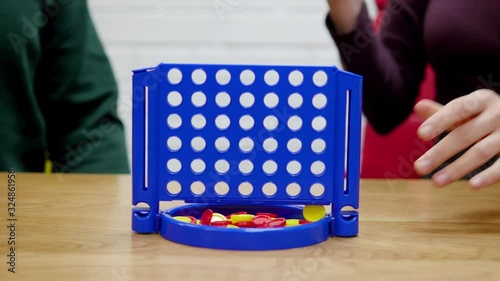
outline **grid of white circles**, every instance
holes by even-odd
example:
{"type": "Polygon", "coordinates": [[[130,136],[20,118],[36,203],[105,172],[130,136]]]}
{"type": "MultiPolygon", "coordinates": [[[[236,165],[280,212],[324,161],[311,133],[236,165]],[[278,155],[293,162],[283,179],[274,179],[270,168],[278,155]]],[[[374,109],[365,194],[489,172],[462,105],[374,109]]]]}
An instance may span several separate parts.
{"type": "MultiPolygon", "coordinates": [[[[192,150],[199,153],[205,150],[207,145],[205,140],[200,135],[191,139],[190,146],[192,150]]],[[[289,174],[293,176],[299,175],[303,169],[300,161],[292,160],[286,165],[286,169],[289,174]]],[[[273,160],[268,160],[262,164],[262,171],[269,176],[276,174],[279,165],[273,160]]],[[[254,142],[251,138],[245,137],[240,140],[238,145],[241,152],[246,153],[252,152],[254,148],[254,142]]],[[[176,152],[180,150],[183,144],[180,138],[176,136],[168,137],[167,144],[168,149],[172,152],[176,152]]],[[[179,173],[182,168],[182,164],[180,160],[175,157],[167,161],[167,168],[170,173],[175,174],[179,173]]],[[[302,148],[302,143],[300,139],[296,138],[292,138],[287,143],[287,150],[293,154],[298,154],[302,148]]],[[[323,139],[317,138],[311,143],[310,150],[317,154],[322,154],[326,148],[326,144],[323,139]]],[[[215,162],[214,168],[218,174],[223,175],[228,173],[230,164],[227,160],[222,159],[215,162]]],[[[309,168],[311,173],[316,176],[322,176],[325,171],[325,164],[321,161],[314,161],[309,168]]],[[[230,141],[225,137],[221,137],[215,140],[214,147],[220,152],[224,153],[229,149],[230,141]]],[[[253,163],[249,160],[242,160],[238,166],[239,171],[245,175],[250,175],[254,169],[253,163]]],[[[263,143],[263,147],[266,152],[270,154],[274,153],[277,149],[278,145],[278,141],[273,138],[268,138],[263,143]]],[[[200,174],[204,172],[206,168],[204,161],[201,159],[196,159],[192,161],[190,166],[193,173],[200,174]]]]}
{"type": "MultiPolygon", "coordinates": [[[[167,125],[173,132],[183,126],[183,120],[180,115],[174,113],[167,116],[167,125]]],[[[298,138],[292,138],[286,142],[287,150],[293,154],[299,154],[303,148],[303,142],[298,138]]],[[[201,90],[191,94],[191,105],[198,108],[205,106],[207,100],[206,96],[201,90]]],[[[255,96],[250,92],[245,92],[239,96],[239,104],[246,109],[253,107],[255,103],[255,96]]],[[[221,131],[227,130],[231,123],[231,118],[223,113],[215,117],[215,126],[221,131]]],[[[193,151],[202,152],[208,147],[204,137],[198,136],[190,140],[190,146],[193,151]]],[[[299,115],[293,115],[286,122],[287,127],[294,132],[300,131],[303,127],[303,122],[299,115]]],[[[180,106],[183,101],[183,97],[178,91],[172,91],[167,94],[167,103],[174,108],[180,106]]],[[[304,99],[300,93],[296,92],[288,96],[287,103],[293,109],[298,109],[303,105],[304,99]]],[[[278,95],[270,91],[263,98],[264,105],[270,109],[276,108],[280,102],[278,95]]],[[[173,68],[167,74],[167,81],[173,85],[179,84],[183,79],[183,74],[178,68],[173,68]]],[[[202,158],[191,160],[190,169],[193,174],[203,174],[207,168],[202,158]]],[[[291,160],[285,167],[287,172],[292,176],[298,176],[304,169],[299,161],[291,160]]],[[[298,70],[289,72],[288,81],[292,86],[298,87],[304,82],[304,75],[298,70]]],[[[245,115],[239,118],[239,126],[244,131],[249,131],[256,125],[252,115],[245,115]]],[[[215,97],[215,101],[218,107],[225,108],[232,102],[231,97],[227,92],[221,91],[215,97]]],[[[255,145],[253,140],[247,136],[239,140],[238,145],[241,152],[246,153],[252,152],[255,145]]],[[[191,117],[190,124],[196,130],[202,130],[207,124],[206,118],[201,114],[196,114],[191,117]]],[[[227,69],[222,69],[217,72],[215,77],[218,84],[222,86],[227,85],[231,80],[231,74],[227,69]]],[[[245,70],[240,73],[240,82],[247,87],[255,83],[255,73],[250,70],[245,70]]],[[[321,132],[327,127],[327,121],[323,116],[317,115],[312,121],[310,125],[314,131],[321,132]]],[[[327,96],[320,92],[313,96],[312,104],[316,109],[321,110],[327,106],[327,96]]],[[[184,144],[178,136],[173,136],[167,139],[167,148],[174,153],[180,150],[184,144]]],[[[263,162],[262,171],[268,176],[274,176],[278,169],[278,165],[273,159],[263,162]]],[[[312,83],[321,88],[327,84],[327,74],[320,69],[312,76],[312,83]]],[[[269,131],[277,130],[279,123],[278,117],[269,114],[263,121],[264,128],[269,131]]],[[[206,82],[207,76],[204,70],[196,69],[191,74],[192,84],[201,85],[206,82]]],[[[218,137],[214,144],[215,149],[221,153],[227,152],[231,144],[229,139],[225,137],[218,137]]],[[[308,167],[312,175],[319,177],[324,174],[326,167],[322,161],[315,161],[308,167]]],[[[251,175],[255,168],[251,160],[242,160],[238,165],[238,170],[243,175],[251,175]]],[[[171,174],[178,174],[182,168],[182,162],[175,157],[167,161],[166,167],[171,174]]],[[[214,170],[221,175],[227,174],[230,168],[229,162],[225,159],[220,159],[214,163],[214,170]]],[[[316,138],[310,145],[310,150],[319,155],[325,151],[326,143],[322,138],[316,138]]],[[[265,73],[264,78],[265,83],[270,86],[276,85],[280,78],[278,72],[274,70],[270,70],[265,73]]],[[[265,140],[262,145],[265,151],[270,154],[274,153],[279,145],[278,140],[272,137],[265,140]]],[[[254,190],[251,182],[245,182],[239,185],[238,190],[241,196],[246,197],[250,196],[254,190]]],[[[262,186],[262,193],[270,198],[277,193],[277,186],[270,181],[262,186]]],[[[190,189],[195,196],[202,196],[206,189],[204,183],[198,181],[191,184],[190,189]]],[[[172,195],[178,195],[183,189],[178,181],[172,181],[167,184],[167,191],[172,195]]],[[[301,186],[295,182],[287,185],[286,192],[291,197],[297,197],[301,191],[301,186]]],[[[310,195],[319,198],[324,194],[324,185],[317,183],[310,186],[310,195]]],[[[229,192],[229,186],[224,182],[220,182],[215,185],[215,192],[222,197],[229,192]]]]}
{"type": "MultiPolygon", "coordinates": [[[[204,183],[200,181],[196,181],[191,184],[190,189],[192,193],[196,196],[201,196],[206,192],[206,187],[204,183]]],[[[238,191],[242,197],[246,197],[250,196],[253,192],[254,186],[249,182],[242,182],[238,187],[238,191]]],[[[262,191],[265,196],[270,198],[274,196],[277,192],[277,186],[272,182],[266,182],[262,187],[262,191]]],[[[325,187],[320,183],[316,183],[310,186],[309,191],[312,196],[316,198],[320,198],[324,195],[325,187]]],[[[299,184],[294,182],[287,185],[286,189],[286,193],[292,198],[297,197],[300,193],[302,188],[299,184]]],[[[220,196],[226,195],[229,191],[229,185],[225,182],[222,181],[215,184],[214,189],[216,193],[220,196]]],[[[167,185],[167,190],[170,194],[175,195],[180,193],[182,189],[181,184],[177,181],[170,181],[167,185]]]]}

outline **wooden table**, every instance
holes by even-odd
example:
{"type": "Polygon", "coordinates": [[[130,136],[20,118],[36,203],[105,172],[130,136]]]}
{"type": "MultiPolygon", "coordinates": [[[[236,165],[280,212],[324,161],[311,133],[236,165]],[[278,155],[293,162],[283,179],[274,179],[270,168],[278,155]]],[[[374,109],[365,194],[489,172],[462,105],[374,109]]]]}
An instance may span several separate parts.
{"type": "Polygon", "coordinates": [[[130,176],[113,176],[16,174],[16,274],[8,273],[8,246],[6,240],[9,234],[7,218],[7,173],[0,176],[1,197],[0,254],[0,280],[103,280],[107,281],[152,280],[220,281],[267,280],[315,281],[324,280],[424,280],[429,281],[500,280],[500,185],[477,192],[471,191],[464,182],[444,189],[435,189],[429,181],[404,181],[368,180],[361,182],[360,235],[355,238],[333,238],[322,244],[306,248],[281,251],[259,252],[234,252],[193,248],[169,242],[158,235],[137,235],[130,231],[131,201],[130,176]]]}

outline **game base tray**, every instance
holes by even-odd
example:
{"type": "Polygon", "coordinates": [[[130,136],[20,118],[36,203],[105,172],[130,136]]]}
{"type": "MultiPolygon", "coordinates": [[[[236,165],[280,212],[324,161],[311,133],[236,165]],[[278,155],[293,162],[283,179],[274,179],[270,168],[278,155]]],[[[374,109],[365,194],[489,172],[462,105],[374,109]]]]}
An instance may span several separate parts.
{"type": "Polygon", "coordinates": [[[161,222],[160,234],[165,238],[175,242],[192,246],[220,249],[235,250],[260,250],[283,249],[306,246],[316,244],[327,240],[330,235],[330,217],[326,216],[322,220],[301,225],[288,227],[268,228],[229,228],[199,225],[177,221],[172,217],[189,215],[197,218],[201,216],[204,210],[211,209],[214,213],[218,213],[226,215],[242,211],[250,213],[272,213],[284,218],[293,219],[302,219],[302,208],[291,206],[235,206],[213,205],[208,206],[195,204],[178,207],[161,214],[160,218],[161,222]]]}

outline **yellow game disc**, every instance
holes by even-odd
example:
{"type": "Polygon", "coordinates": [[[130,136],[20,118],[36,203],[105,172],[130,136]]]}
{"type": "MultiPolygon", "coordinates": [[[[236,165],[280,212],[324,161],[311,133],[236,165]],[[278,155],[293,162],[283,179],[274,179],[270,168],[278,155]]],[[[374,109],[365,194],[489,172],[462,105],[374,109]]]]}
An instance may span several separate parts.
{"type": "Polygon", "coordinates": [[[211,222],[220,221],[227,221],[226,215],[225,217],[224,215],[217,213],[213,213],[212,217],[211,222]]]}
{"type": "Polygon", "coordinates": [[[287,221],[286,219],[286,224],[287,228],[289,226],[296,226],[300,225],[300,220],[296,219],[289,219],[287,221]]]}
{"type": "Polygon", "coordinates": [[[318,205],[308,205],[304,207],[303,212],[304,219],[310,222],[315,222],[320,220],[324,218],[326,214],[326,212],[324,206],[318,205]]]}
{"type": "Polygon", "coordinates": [[[196,220],[196,224],[200,225],[198,224],[200,224],[200,220],[196,220]]]}
{"type": "Polygon", "coordinates": [[[252,219],[256,216],[249,214],[239,214],[235,215],[231,215],[231,217],[230,218],[233,223],[247,221],[252,221],[252,219]]]}
{"type": "Polygon", "coordinates": [[[174,216],[176,217],[172,217],[176,220],[188,223],[192,223],[191,219],[187,217],[183,216],[174,216]]]}
{"type": "Polygon", "coordinates": [[[232,225],[227,225],[226,228],[240,228],[238,226],[232,225]]]}

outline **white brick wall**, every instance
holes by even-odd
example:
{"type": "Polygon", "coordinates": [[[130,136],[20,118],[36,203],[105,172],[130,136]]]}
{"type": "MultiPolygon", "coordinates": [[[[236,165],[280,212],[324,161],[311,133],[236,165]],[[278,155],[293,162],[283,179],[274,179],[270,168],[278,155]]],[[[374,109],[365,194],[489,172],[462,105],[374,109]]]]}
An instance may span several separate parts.
{"type": "MultiPolygon", "coordinates": [[[[113,69],[118,80],[120,92],[120,115],[126,124],[128,145],[130,150],[131,137],[131,70],[156,65],[161,62],[226,63],[263,63],[267,64],[336,65],[340,67],[338,53],[324,25],[324,19],[328,9],[327,0],[89,0],[89,5],[99,33],[112,62],[113,69]]],[[[369,0],[370,12],[375,12],[373,0],[369,0]]]]}

